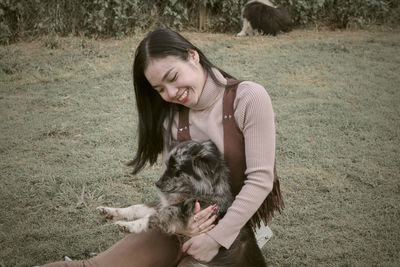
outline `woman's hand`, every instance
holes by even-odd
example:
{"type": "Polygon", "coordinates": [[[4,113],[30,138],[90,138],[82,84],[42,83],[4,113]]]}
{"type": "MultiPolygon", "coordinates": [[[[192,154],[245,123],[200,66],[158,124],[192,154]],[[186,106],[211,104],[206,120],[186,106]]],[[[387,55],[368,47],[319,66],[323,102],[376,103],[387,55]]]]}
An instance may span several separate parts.
{"type": "Polygon", "coordinates": [[[202,210],[201,209],[199,202],[196,201],[193,213],[195,214],[190,218],[187,226],[186,229],[178,229],[177,228],[176,233],[184,235],[189,237],[193,237],[207,232],[214,228],[215,226],[213,223],[217,217],[217,215],[215,215],[211,216],[211,215],[216,208],[216,205],[212,205],[202,210]]]}
{"type": "Polygon", "coordinates": [[[182,247],[182,252],[185,252],[190,255],[198,261],[207,262],[211,261],[218,253],[220,246],[220,244],[218,243],[213,239],[209,236],[204,233],[193,237],[184,243],[182,247]]]}

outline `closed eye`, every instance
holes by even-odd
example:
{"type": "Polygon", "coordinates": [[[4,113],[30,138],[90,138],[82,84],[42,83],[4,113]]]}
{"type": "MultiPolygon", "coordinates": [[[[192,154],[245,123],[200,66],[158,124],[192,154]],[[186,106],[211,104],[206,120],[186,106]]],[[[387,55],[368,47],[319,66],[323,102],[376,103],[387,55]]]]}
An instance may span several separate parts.
{"type": "Polygon", "coordinates": [[[177,74],[176,72],[175,74],[170,81],[171,82],[177,81],[176,80],[178,75],[177,74]]]}

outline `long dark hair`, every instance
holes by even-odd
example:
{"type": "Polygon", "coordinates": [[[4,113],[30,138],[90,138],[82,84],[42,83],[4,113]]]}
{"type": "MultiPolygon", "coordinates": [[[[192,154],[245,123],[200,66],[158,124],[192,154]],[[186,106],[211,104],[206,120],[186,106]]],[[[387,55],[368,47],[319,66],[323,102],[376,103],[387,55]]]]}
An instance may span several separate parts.
{"type": "Polygon", "coordinates": [[[233,77],[212,64],[200,50],[178,33],[169,29],[158,29],[148,33],[146,37],[142,40],[136,50],[133,66],[133,81],[139,118],[139,123],[138,127],[139,133],[138,145],[136,154],[133,160],[127,164],[133,167],[133,175],[142,169],[148,161],[152,166],[156,161],[159,153],[163,151],[164,139],[163,123],[168,116],[172,116],[174,110],[178,110],[180,105],[164,101],[156,90],[154,90],[144,75],[149,59],[158,59],[173,56],[177,57],[184,61],[188,61],[188,50],[195,50],[199,55],[201,66],[208,72],[211,77],[217,84],[221,84],[213,73],[212,68],[216,68],[226,77],[233,77]]]}

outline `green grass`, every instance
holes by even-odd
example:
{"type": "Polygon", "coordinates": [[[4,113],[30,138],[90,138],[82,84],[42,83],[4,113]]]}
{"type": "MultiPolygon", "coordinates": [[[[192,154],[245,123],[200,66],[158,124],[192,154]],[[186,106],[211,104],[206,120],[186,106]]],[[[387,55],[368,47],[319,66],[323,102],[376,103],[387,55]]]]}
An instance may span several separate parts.
{"type": "MultiPolygon", "coordinates": [[[[277,37],[261,36],[238,38],[223,34],[183,33],[206,53],[212,61],[238,78],[256,81],[264,85],[273,100],[277,130],[277,165],[286,206],[283,214],[278,214],[270,225],[275,235],[263,250],[269,266],[398,266],[400,262],[400,162],[399,158],[400,142],[400,34],[396,32],[369,31],[319,32],[309,31],[296,31],[277,37]]],[[[143,35],[116,41],[101,41],[73,38],[43,40],[0,47],[0,113],[1,117],[0,152],[0,198],[1,202],[0,233],[0,266],[31,266],[61,259],[66,255],[75,259],[88,258],[92,252],[99,253],[123,237],[114,226],[101,219],[94,208],[99,205],[123,206],[151,200],[155,193],[153,182],[160,174],[160,165],[149,167],[136,176],[131,176],[124,163],[134,156],[137,134],[137,120],[131,76],[131,67],[135,48],[143,35]],[[52,50],[47,45],[50,41],[56,44],[52,50]]]]}

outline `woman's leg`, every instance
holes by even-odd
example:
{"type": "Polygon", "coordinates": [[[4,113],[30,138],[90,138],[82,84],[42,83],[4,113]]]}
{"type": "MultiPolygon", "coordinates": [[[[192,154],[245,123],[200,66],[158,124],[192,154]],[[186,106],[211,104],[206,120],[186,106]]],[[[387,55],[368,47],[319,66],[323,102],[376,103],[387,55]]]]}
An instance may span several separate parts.
{"type": "Polygon", "coordinates": [[[119,267],[171,267],[176,265],[180,257],[180,244],[178,238],[175,236],[170,236],[155,230],[150,230],[139,234],[130,234],[105,251],[95,257],[88,260],[81,261],[61,262],[52,263],[42,266],[45,267],[108,267],[112,266],[119,267]]]}

